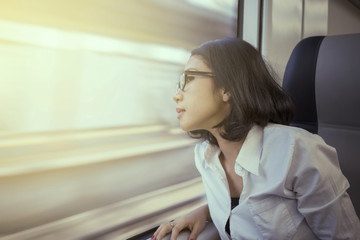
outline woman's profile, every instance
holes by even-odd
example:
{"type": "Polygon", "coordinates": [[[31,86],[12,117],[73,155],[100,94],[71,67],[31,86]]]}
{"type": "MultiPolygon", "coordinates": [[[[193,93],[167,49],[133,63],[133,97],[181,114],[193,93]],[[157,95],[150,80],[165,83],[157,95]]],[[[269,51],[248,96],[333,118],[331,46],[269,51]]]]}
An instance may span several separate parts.
{"type": "Polygon", "coordinates": [[[360,223],[346,190],[350,185],[340,170],[336,150],[325,143],[321,137],[299,128],[289,126],[293,116],[293,105],[291,100],[275,80],[272,73],[259,52],[244,40],[229,38],[206,42],[193,50],[179,83],[178,90],[174,96],[180,127],[194,137],[203,140],[195,146],[195,164],[202,177],[208,204],[186,215],[161,225],[154,234],[153,239],[161,239],[171,230],[171,239],[175,239],[183,228],[188,228],[191,232],[190,239],[195,240],[204,227],[207,221],[212,221],[216,227],[221,239],[355,239],[360,237],[360,223]]]}

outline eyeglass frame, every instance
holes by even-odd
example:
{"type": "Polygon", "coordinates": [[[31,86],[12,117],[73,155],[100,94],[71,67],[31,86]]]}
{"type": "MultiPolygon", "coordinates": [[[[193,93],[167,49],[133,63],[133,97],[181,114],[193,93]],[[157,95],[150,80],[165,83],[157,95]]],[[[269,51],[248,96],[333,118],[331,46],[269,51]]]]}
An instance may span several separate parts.
{"type": "Polygon", "coordinates": [[[186,84],[189,82],[187,78],[188,75],[195,76],[203,76],[212,77],[216,77],[216,75],[212,72],[196,71],[190,70],[186,70],[188,71],[185,71],[181,74],[180,79],[177,86],[177,91],[179,90],[184,91],[186,84]]]}

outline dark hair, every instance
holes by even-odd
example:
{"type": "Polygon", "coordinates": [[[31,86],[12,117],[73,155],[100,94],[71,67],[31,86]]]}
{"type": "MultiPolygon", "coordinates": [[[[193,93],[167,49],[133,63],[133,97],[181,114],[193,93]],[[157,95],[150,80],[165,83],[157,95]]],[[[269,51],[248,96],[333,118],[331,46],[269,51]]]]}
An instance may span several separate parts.
{"type": "MultiPolygon", "coordinates": [[[[234,38],[223,39],[206,42],[191,52],[192,55],[200,55],[215,74],[214,81],[216,87],[225,89],[230,95],[231,110],[228,116],[220,123],[213,128],[222,127],[221,136],[225,139],[232,141],[239,141],[245,137],[254,123],[263,127],[270,122],[286,125],[290,123],[293,117],[293,103],[290,97],[286,94],[275,80],[273,71],[267,66],[260,53],[252,46],[248,43],[240,39],[234,38]]],[[[212,144],[218,145],[216,138],[209,132],[205,130],[197,130],[188,132],[191,137],[207,140],[212,144]]]]}

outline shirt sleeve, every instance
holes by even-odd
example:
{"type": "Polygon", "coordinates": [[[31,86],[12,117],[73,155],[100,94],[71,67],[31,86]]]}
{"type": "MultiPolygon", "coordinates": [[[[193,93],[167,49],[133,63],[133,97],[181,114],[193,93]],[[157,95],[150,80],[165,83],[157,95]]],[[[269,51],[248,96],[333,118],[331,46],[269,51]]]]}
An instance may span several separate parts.
{"type": "Polygon", "coordinates": [[[325,143],[318,135],[313,135],[307,139],[299,138],[294,141],[293,150],[293,155],[286,182],[286,188],[294,192],[297,200],[298,210],[305,218],[312,231],[321,239],[360,239],[360,224],[349,196],[346,191],[349,187],[349,183],[341,171],[339,165],[337,157],[336,150],[325,143]]]}

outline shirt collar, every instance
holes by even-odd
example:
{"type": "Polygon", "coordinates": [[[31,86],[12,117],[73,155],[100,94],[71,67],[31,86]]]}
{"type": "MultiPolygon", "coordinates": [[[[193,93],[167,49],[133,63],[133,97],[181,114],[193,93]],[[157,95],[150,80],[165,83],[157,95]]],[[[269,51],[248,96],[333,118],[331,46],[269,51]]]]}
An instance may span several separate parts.
{"type": "Polygon", "coordinates": [[[205,162],[206,162],[208,166],[211,166],[217,163],[214,162],[217,160],[220,153],[220,150],[218,146],[208,143],[204,154],[205,158],[205,162]]]}
{"type": "Polygon", "coordinates": [[[259,174],[259,167],[260,161],[263,145],[263,128],[257,125],[254,125],[249,132],[245,140],[237,157],[236,161],[238,164],[249,172],[258,176],[259,174]]]}
{"type": "MultiPolygon", "coordinates": [[[[236,161],[239,165],[252,174],[259,175],[259,167],[262,150],[263,144],[263,128],[255,124],[250,130],[246,137],[246,138],[237,157],[236,161]]],[[[213,166],[218,164],[214,162],[219,159],[218,158],[220,151],[219,147],[211,144],[207,144],[204,155],[205,157],[205,161],[207,166],[213,166]]]]}

